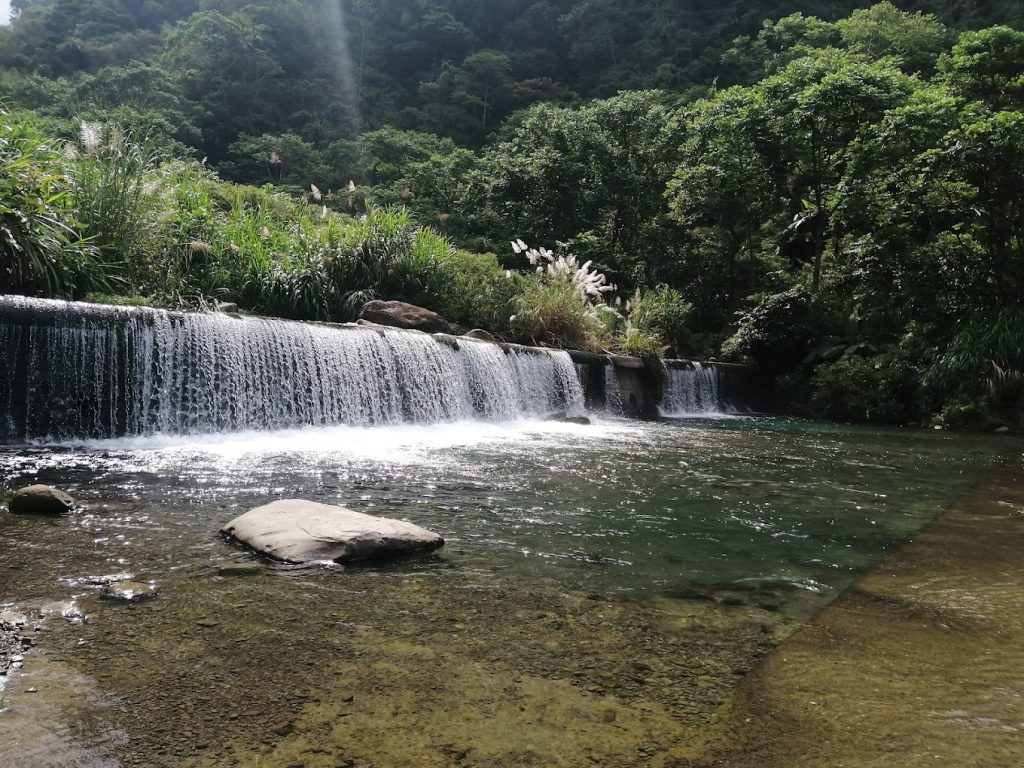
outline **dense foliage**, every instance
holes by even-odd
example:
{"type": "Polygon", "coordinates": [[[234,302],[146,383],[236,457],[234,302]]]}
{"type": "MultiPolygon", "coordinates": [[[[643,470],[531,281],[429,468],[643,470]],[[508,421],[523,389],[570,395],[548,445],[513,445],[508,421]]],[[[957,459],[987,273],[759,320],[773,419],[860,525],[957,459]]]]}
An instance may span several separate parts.
{"type": "Polygon", "coordinates": [[[404,298],[438,308],[459,323],[538,343],[750,361],[777,377],[779,399],[790,409],[842,419],[983,426],[1021,419],[1024,375],[1024,6],[1014,0],[862,2],[603,0],[443,0],[128,3],[115,0],[20,0],[14,26],[0,29],[0,98],[14,113],[4,116],[0,156],[0,266],[17,291],[74,296],[97,290],[180,304],[230,299],[253,310],[295,317],[345,319],[369,296],[404,298]],[[558,260],[616,285],[594,297],[574,276],[550,268],[558,260]],[[91,150],[79,133],[84,122],[101,140],[91,150]],[[550,262],[535,263],[544,246],[555,250],[550,262]],[[521,238],[538,249],[509,248],[521,238]]]}

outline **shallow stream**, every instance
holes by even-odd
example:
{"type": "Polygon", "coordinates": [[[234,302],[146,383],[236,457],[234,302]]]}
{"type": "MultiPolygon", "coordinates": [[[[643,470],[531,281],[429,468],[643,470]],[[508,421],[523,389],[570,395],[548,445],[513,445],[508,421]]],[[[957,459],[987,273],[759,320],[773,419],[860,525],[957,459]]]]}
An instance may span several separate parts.
{"type": "Polygon", "coordinates": [[[0,448],[0,498],[33,481],[58,485],[81,501],[84,511],[54,521],[0,515],[0,608],[25,612],[33,646],[7,682],[0,722],[0,764],[361,766],[681,765],[749,668],[812,613],[1011,455],[1009,440],[920,431],[878,430],[755,418],[719,418],[643,423],[611,420],[588,426],[534,422],[356,429],[340,428],[0,448]],[[217,534],[227,520],[268,500],[293,497],[343,504],[359,511],[408,519],[444,534],[447,546],[432,555],[361,567],[232,569],[225,564],[257,562],[217,534]],[[126,578],[155,582],[161,594],[143,605],[115,605],[96,598],[105,582],[126,578]]]}

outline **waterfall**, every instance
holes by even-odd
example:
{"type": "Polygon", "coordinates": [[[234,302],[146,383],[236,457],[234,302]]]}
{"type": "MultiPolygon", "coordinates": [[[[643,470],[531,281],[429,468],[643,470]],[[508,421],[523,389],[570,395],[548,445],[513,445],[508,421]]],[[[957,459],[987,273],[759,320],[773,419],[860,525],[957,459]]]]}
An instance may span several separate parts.
{"type": "Polygon", "coordinates": [[[141,308],[116,308],[48,300],[0,297],[0,354],[6,364],[0,374],[0,441],[42,437],[58,439],[289,428],[311,425],[373,425],[446,422],[467,419],[506,420],[557,412],[583,413],[583,392],[569,354],[361,325],[326,325],[217,314],[193,314],[141,308]]]}
{"type": "Polygon", "coordinates": [[[677,416],[698,414],[721,413],[718,372],[713,366],[692,362],[689,367],[669,367],[666,372],[665,386],[660,411],[663,416],[677,416]]]}
{"type": "Polygon", "coordinates": [[[610,416],[623,416],[624,412],[619,382],[616,370],[614,364],[608,363],[604,368],[605,412],[610,416]]]}

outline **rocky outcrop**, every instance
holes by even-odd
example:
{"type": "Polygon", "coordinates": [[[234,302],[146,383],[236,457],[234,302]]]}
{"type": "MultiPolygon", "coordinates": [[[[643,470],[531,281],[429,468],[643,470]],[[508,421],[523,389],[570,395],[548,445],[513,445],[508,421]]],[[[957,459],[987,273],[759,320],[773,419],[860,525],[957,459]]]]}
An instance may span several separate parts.
{"type": "Polygon", "coordinates": [[[430,333],[450,333],[450,327],[447,321],[437,313],[418,306],[397,301],[388,301],[375,300],[365,303],[360,311],[359,319],[382,325],[399,328],[424,331],[430,333]]]}
{"type": "Polygon", "coordinates": [[[345,562],[386,557],[419,550],[430,550],[442,546],[444,541],[440,535],[408,522],[362,514],[339,506],[333,506],[305,500],[292,499],[276,501],[251,510],[236,518],[223,527],[221,532],[226,536],[269,558],[290,563],[303,563],[321,561],[345,562]]]}
{"type": "Polygon", "coordinates": [[[53,487],[44,485],[33,485],[18,490],[11,499],[9,503],[9,512],[16,514],[24,514],[55,515],[64,514],[72,510],[75,505],[74,499],[68,494],[53,487]]]}

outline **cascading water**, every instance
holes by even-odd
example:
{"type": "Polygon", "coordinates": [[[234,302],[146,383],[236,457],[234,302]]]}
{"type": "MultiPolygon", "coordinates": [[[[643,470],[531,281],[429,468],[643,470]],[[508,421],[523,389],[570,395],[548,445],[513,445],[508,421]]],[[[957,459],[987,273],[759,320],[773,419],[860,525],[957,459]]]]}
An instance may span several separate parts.
{"type": "Polygon", "coordinates": [[[0,353],[7,364],[0,374],[0,440],[46,437],[59,439],[285,428],[338,424],[356,426],[454,421],[468,419],[507,420],[557,411],[583,413],[583,391],[569,354],[364,326],[332,326],[216,314],[188,314],[136,308],[123,309],[47,300],[0,297],[0,353]]]}
{"type": "Polygon", "coordinates": [[[614,365],[610,363],[604,367],[605,412],[611,416],[623,416],[624,412],[621,393],[617,374],[614,365]]]}
{"type": "Polygon", "coordinates": [[[669,367],[666,372],[665,386],[660,411],[663,416],[677,416],[699,414],[721,413],[721,403],[718,372],[713,366],[692,362],[689,367],[669,367]]]}

